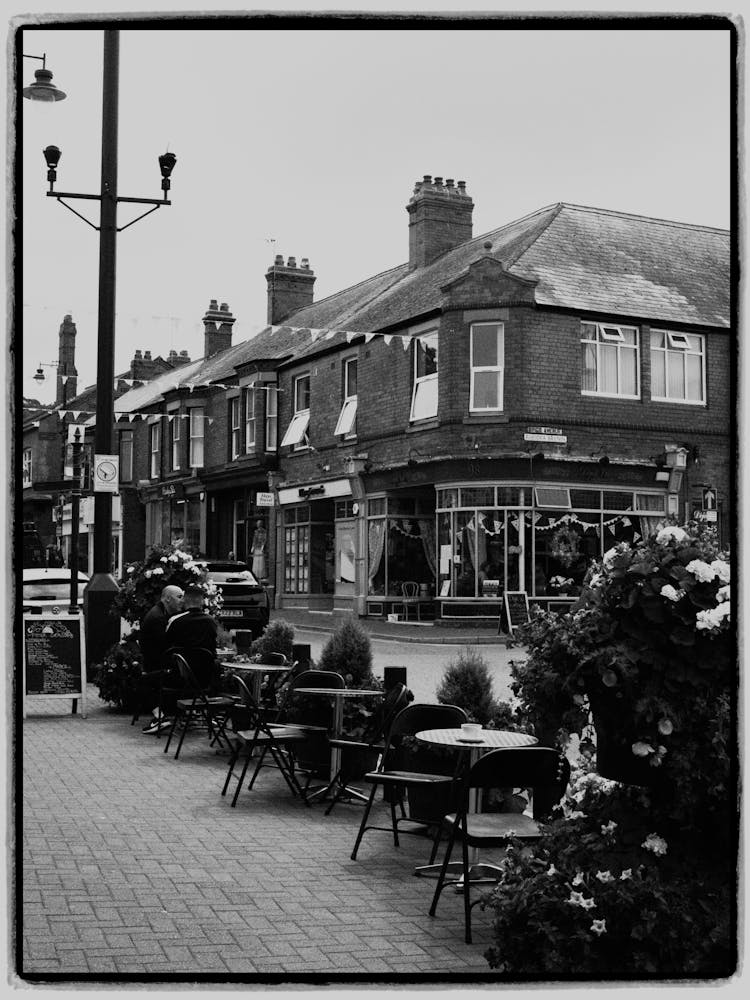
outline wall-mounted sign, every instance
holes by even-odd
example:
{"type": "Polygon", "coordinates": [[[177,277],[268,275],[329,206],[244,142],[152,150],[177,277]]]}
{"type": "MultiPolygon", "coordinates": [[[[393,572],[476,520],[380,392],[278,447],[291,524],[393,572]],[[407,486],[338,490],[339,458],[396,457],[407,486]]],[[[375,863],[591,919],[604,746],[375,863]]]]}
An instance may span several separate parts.
{"type": "Polygon", "coordinates": [[[540,426],[528,426],[524,434],[524,441],[533,441],[564,444],[567,443],[567,437],[564,432],[563,428],[558,427],[540,426]]]}
{"type": "Polygon", "coordinates": [[[98,454],[94,455],[93,488],[95,492],[104,492],[117,493],[119,489],[119,455],[103,455],[98,454]]]}
{"type": "Polygon", "coordinates": [[[166,484],[162,484],[160,490],[161,497],[167,499],[181,500],[185,498],[184,483],[168,483],[166,484]]]}
{"type": "Polygon", "coordinates": [[[257,492],[256,497],[256,507],[274,507],[274,494],[271,492],[257,492]]]}

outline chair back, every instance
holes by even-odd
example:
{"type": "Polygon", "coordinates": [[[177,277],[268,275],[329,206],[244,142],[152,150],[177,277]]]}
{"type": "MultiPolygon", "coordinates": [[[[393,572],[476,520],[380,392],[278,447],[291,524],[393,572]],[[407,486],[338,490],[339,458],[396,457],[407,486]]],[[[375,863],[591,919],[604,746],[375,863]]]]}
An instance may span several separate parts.
{"type": "Polygon", "coordinates": [[[362,742],[373,744],[385,738],[389,731],[392,721],[413,698],[411,691],[403,683],[398,682],[386,692],[384,697],[377,707],[362,737],[362,742]]]}
{"type": "Polygon", "coordinates": [[[305,670],[296,675],[292,680],[292,690],[301,687],[328,688],[345,688],[345,682],[342,675],[334,671],[314,670],[305,670]]]}
{"type": "Polygon", "coordinates": [[[499,748],[482,755],[468,772],[464,781],[464,792],[467,802],[470,789],[515,788],[531,789],[534,794],[535,806],[535,818],[543,818],[537,815],[536,800],[542,798],[547,811],[560,800],[568,783],[570,775],[570,765],[564,754],[552,748],[532,746],[517,748],[499,748]],[[539,792],[547,793],[538,797],[539,792]]]}
{"type": "Polygon", "coordinates": [[[178,655],[188,664],[195,683],[204,691],[209,692],[215,688],[219,680],[219,670],[215,656],[210,650],[199,647],[188,648],[184,647],[173,647],[167,652],[178,655]]]}
{"type": "Polygon", "coordinates": [[[402,583],[401,588],[403,597],[408,598],[413,598],[418,596],[419,590],[419,583],[412,581],[407,581],[402,583]]]}
{"type": "Polygon", "coordinates": [[[390,739],[399,736],[412,736],[418,732],[431,729],[448,728],[459,728],[467,719],[466,713],[462,708],[451,705],[420,703],[414,703],[403,708],[393,720],[390,731],[390,739]]]}
{"type": "Polygon", "coordinates": [[[289,662],[284,654],[280,652],[270,652],[265,654],[263,658],[260,662],[264,664],[278,666],[292,666],[289,662]]]}
{"type": "Polygon", "coordinates": [[[203,690],[195,676],[185,656],[180,652],[173,650],[171,652],[172,662],[179,672],[183,697],[205,698],[203,690]]]}

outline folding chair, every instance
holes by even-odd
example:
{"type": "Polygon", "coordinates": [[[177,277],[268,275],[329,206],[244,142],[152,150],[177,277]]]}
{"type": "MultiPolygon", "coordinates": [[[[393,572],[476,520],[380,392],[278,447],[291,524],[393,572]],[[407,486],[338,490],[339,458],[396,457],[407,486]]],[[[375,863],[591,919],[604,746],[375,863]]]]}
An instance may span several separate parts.
{"type": "MultiPolygon", "coordinates": [[[[174,732],[181,724],[181,732],[174,758],[178,758],[188,728],[197,724],[206,727],[210,740],[209,746],[214,746],[217,742],[221,748],[225,747],[225,728],[228,717],[228,713],[235,701],[227,695],[210,696],[197,678],[184,653],[172,652],[172,658],[179,671],[182,682],[182,689],[176,701],[174,717],[163,752],[168,752],[174,732]]],[[[196,655],[198,651],[192,651],[192,656],[203,661],[206,657],[196,655]]]]}
{"type": "Polygon", "coordinates": [[[290,749],[293,745],[303,743],[306,735],[300,730],[268,723],[264,717],[262,709],[256,702],[247,686],[241,678],[235,676],[234,680],[238,690],[238,699],[229,712],[234,731],[229,738],[234,747],[221,795],[225,796],[240,755],[244,753],[245,759],[231,803],[234,808],[251,760],[256,752],[261,750],[256,759],[255,768],[248,784],[248,790],[252,789],[255,780],[269,752],[294,796],[298,795],[310,806],[294,772],[294,758],[290,749]]]}
{"type": "Polygon", "coordinates": [[[404,683],[398,682],[387,693],[373,715],[370,726],[360,741],[345,737],[329,739],[330,746],[341,748],[341,766],[331,783],[337,785],[337,790],[324,814],[329,815],[336,803],[344,797],[353,797],[366,802],[367,796],[349,786],[349,782],[362,779],[365,773],[378,765],[381,756],[385,749],[385,740],[393,719],[414,697],[404,683]]]}
{"type": "MultiPolygon", "coordinates": [[[[430,861],[434,862],[440,837],[442,816],[451,805],[457,792],[456,767],[461,761],[457,754],[452,769],[444,755],[427,746],[421,746],[417,755],[404,739],[424,730],[443,728],[458,728],[468,719],[464,710],[456,706],[416,703],[403,708],[391,723],[387,745],[377,770],[366,774],[364,778],[372,787],[351,856],[355,860],[364,833],[368,828],[392,832],[395,847],[399,847],[399,823],[406,821],[422,826],[436,826],[430,861]],[[391,827],[385,827],[367,823],[378,787],[382,787],[391,812],[391,827]],[[430,805],[413,808],[410,799],[408,815],[404,807],[404,792],[408,798],[410,789],[430,791],[430,805]],[[401,817],[396,816],[396,805],[400,807],[401,817]]],[[[412,834],[421,831],[404,828],[403,833],[412,834]]]]}
{"type": "MultiPolygon", "coordinates": [[[[445,816],[444,821],[450,828],[450,836],[429,913],[434,917],[441,892],[447,885],[461,885],[463,890],[466,943],[471,943],[471,909],[480,899],[470,900],[471,885],[487,883],[490,866],[482,865],[482,879],[472,879],[468,848],[504,847],[513,837],[528,841],[538,839],[542,832],[542,811],[537,809],[534,796],[534,816],[510,812],[470,812],[471,793],[477,790],[520,788],[548,793],[537,797],[543,799],[548,810],[560,799],[568,783],[570,768],[566,757],[557,750],[535,746],[520,748],[498,749],[484,754],[471,767],[463,780],[457,812],[445,816]],[[456,879],[445,878],[456,836],[462,840],[462,875],[456,879]]],[[[498,868],[496,882],[502,878],[502,869],[498,868]]]]}
{"type": "Polygon", "coordinates": [[[296,688],[345,688],[344,678],[336,672],[310,669],[293,676],[278,718],[278,722],[303,732],[305,739],[295,750],[297,771],[305,775],[304,791],[306,796],[313,778],[319,778],[327,782],[330,780],[330,736],[333,726],[333,710],[327,699],[313,695],[295,694],[296,688]]]}

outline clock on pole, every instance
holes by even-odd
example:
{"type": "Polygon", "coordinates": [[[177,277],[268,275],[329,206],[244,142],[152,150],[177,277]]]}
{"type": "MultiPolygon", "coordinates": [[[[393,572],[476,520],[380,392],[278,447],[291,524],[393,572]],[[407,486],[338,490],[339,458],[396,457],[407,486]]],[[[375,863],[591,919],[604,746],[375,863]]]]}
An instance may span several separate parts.
{"type": "Polygon", "coordinates": [[[119,455],[111,455],[95,454],[94,459],[93,487],[95,492],[104,492],[117,493],[119,489],[119,455]]]}

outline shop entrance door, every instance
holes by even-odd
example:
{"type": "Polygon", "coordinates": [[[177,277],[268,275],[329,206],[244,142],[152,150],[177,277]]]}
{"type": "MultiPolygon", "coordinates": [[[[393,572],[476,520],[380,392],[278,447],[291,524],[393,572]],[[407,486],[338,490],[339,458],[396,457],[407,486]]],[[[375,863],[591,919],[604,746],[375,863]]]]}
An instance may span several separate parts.
{"type": "Polygon", "coordinates": [[[335,596],[353,597],[356,590],[355,562],[356,542],[356,520],[337,520],[335,526],[335,596]]]}

